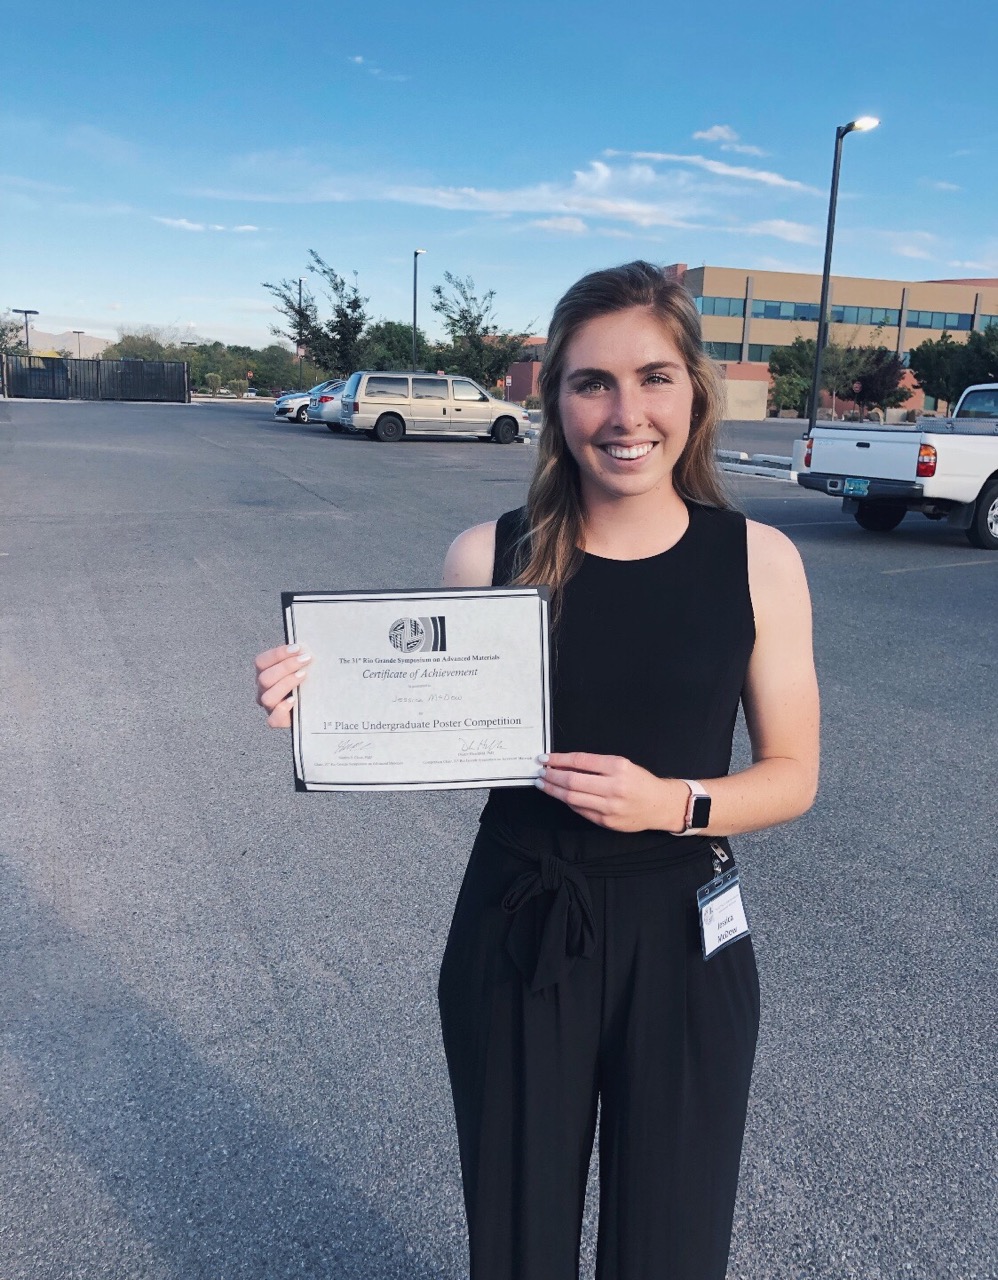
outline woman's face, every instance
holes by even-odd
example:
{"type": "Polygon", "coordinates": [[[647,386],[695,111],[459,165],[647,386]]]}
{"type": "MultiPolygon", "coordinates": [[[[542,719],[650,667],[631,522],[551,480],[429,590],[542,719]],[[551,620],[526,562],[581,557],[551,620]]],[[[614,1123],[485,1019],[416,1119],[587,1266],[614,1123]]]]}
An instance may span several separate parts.
{"type": "Polygon", "coordinates": [[[694,391],[683,357],[663,322],[648,308],[636,307],[594,318],[581,327],[568,344],[559,394],[559,408],[566,444],[579,467],[584,497],[625,497],[672,491],[672,471],[689,438],[694,391]]]}

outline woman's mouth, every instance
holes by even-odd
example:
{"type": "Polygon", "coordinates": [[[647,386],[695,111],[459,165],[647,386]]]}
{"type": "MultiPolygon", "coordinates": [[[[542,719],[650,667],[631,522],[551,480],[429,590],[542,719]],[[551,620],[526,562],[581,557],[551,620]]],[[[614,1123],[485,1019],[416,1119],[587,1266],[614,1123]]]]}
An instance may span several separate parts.
{"type": "Polygon", "coordinates": [[[628,446],[624,446],[616,444],[606,444],[598,446],[606,453],[617,460],[634,460],[646,456],[655,446],[654,442],[647,442],[628,446]]]}

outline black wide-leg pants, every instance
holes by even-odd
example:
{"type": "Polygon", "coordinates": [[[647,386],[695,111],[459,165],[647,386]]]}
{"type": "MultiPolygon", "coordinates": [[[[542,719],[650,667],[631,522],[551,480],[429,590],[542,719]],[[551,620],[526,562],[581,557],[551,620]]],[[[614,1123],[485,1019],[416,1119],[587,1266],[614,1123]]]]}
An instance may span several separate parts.
{"type": "MultiPolygon", "coordinates": [[[[713,876],[710,852],[704,849],[649,872],[622,876],[586,874],[595,924],[591,954],[578,957],[558,982],[533,992],[505,946],[511,919],[501,902],[524,868],[522,860],[483,826],[470,857],[442,963],[439,993],[442,1028],[453,1093],[470,1240],[471,1280],[576,1280],[587,1175],[600,1103],[600,1205],[597,1268],[598,1280],[723,1280],[726,1269],[746,1109],[759,1020],[758,977],[750,938],[743,938],[703,961],[695,892],[713,876]]],[[[554,894],[546,891],[526,905],[540,918],[554,894]]]]}

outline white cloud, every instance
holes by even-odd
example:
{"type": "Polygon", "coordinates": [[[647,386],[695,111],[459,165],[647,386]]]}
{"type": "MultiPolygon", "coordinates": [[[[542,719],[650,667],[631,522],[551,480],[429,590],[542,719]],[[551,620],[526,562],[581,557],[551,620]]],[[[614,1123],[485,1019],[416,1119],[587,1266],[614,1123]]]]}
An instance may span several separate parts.
{"type": "Polygon", "coordinates": [[[748,234],[773,237],[790,243],[816,246],[823,243],[821,228],[782,219],[771,219],[761,221],[738,229],[748,234]]]}
{"type": "Polygon", "coordinates": [[[205,224],[192,222],[185,218],[172,218],[153,215],[153,220],[163,225],[187,231],[198,232],[203,232],[206,228],[205,224]]]}
{"type": "Polygon", "coordinates": [[[365,60],[363,56],[359,55],[351,55],[347,60],[353,63],[358,65],[363,64],[365,60]]]}
{"type": "Polygon", "coordinates": [[[140,150],[134,143],[91,125],[77,125],[70,129],[65,138],[67,146],[95,160],[123,166],[133,164],[139,159],[140,150]]]}
{"type": "Polygon", "coordinates": [[[223,224],[195,222],[185,218],[173,218],[153,215],[152,220],[169,227],[191,232],[202,232],[206,231],[218,233],[227,232],[238,233],[255,232],[262,229],[252,224],[243,224],[233,227],[229,227],[223,224]]]}
{"type": "Polygon", "coordinates": [[[0,174],[0,188],[27,191],[40,194],[68,194],[72,188],[10,174],[0,174]]]}
{"type": "Polygon", "coordinates": [[[705,130],[694,132],[692,136],[694,140],[700,140],[714,142],[722,142],[733,143],[738,141],[739,135],[731,126],[723,124],[716,124],[705,130]]]}
{"type": "Polygon", "coordinates": [[[720,143],[722,151],[761,157],[767,154],[762,148],[740,142],[740,136],[731,126],[724,124],[712,125],[709,129],[694,132],[692,136],[694,140],[720,143]]]}
{"type": "Polygon", "coordinates": [[[584,234],[587,230],[587,225],[581,218],[565,216],[538,220],[530,224],[545,230],[575,234],[584,234]]]}
{"type": "Polygon", "coordinates": [[[867,240],[873,238],[883,243],[889,252],[904,258],[920,260],[935,260],[939,257],[937,236],[929,232],[917,230],[906,231],[878,230],[852,231],[851,239],[861,236],[867,240]]]}
{"type": "Polygon", "coordinates": [[[928,185],[933,189],[942,192],[958,192],[963,189],[958,185],[947,181],[937,180],[929,180],[928,185]]]}
{"type": "Polygon", "coordinates": [[[732,143],[721,145],[721,151],[748,155],[759,157],[765,157],[768,153],[761,148],[750,144],[732,143]]]}
{"type": "Polygon", "coordinates": [[[609,156],[627,156],[635,160],[644,160],[662,163],[683,164],[698,168],[717,176],[728,177],[813,195],[822,195],[818,190],[800,182],[766,170],[734,165],[693,154],[654,152],[622,152],[608,149],[603,154],[609,156]]]}

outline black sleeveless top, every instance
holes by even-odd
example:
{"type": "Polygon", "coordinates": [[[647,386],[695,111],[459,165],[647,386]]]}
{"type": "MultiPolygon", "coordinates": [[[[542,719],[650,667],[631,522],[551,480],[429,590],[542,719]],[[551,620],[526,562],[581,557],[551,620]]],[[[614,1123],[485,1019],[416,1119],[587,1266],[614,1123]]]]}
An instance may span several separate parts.
{"type": "MultiPolygon", "coordinates": [[[[657,555],[633,561],[610,560],[586,553],[581,566],[565,587],[552,645],[552,746],[555,751],[583,751],[624,756],[660,777],[703,778],[723,776],[729,772],[734,727],[747,668],[755,639],[755,624],[748,584],[746,522],[742,514],[689,503],[689,527],[676,545],[657,555]]],[[[618,851],[648,847],[650,833],[609,833],[535,788],[496,788],[491,791],[481,821],[527,838],[531,829],[597,833],[618,851]]],[[[504,514],[497,522],[493,585],[507,585],[524,559],[517,545],[526,528],[526,508],[504,514]]],[[[670,838],[656,831],[657,843],[670,838]]]]}

